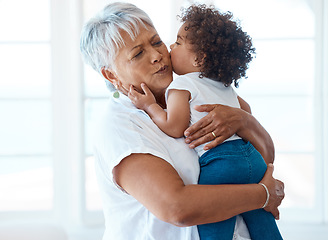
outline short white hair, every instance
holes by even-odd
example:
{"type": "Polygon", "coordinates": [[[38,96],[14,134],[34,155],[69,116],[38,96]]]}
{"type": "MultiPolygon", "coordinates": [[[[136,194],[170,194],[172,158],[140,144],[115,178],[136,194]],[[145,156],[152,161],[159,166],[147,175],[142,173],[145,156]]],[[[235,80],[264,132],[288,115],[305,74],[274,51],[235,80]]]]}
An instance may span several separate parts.
{"type": "Polygon", "coordinates": [[[146,24],[154,28],[154,26],[149,16],[144,11],[132,4],[128,3],[116,2],[108,5],[94,17],[92,18],[83,26],[80,41],[80,48],[84,62],[88,64],[101,75],[101,69],[115,69],[114,61],[118,51],[125,43],[121,35],[121,30],[126,31],[133,41],[138,35],[140,31],[139,26],[147,27],[146,24]]]}

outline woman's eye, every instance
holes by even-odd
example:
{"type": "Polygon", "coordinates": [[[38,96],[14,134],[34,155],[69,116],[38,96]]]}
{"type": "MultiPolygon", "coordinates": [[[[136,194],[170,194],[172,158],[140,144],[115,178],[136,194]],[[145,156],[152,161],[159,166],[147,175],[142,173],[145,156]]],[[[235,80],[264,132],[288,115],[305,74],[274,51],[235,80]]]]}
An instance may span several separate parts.
{"type": "Polygon", "coordinates": [[[140,55],[144,52],[142,51],[138,52],[133,58],[138,58],[136,57],[142,56],[140,55]]]}
{"type": "Polygon", "coordinates": [[[157,46],[162,44],[163,43],[162,40],[160,40],[156,42],[155,41],[154,45],[158,45],[157,46]]]}
{"type": "Polygon", "coordinates": [[[180,43],[176,41],[175,43],[176,45],[180,45],[180,43]]]}

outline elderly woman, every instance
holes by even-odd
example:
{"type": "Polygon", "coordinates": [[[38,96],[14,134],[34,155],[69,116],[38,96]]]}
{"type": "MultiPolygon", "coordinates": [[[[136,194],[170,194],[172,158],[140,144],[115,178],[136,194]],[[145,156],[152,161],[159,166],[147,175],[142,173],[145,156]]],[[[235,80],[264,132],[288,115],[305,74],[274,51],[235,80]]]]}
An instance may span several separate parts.
{"type": "MultiPolygon", "coordinates": [[[[94,18],[88,21],[83,29],[81,39],[81,49],[85,62],[89,64],[105,78],[109,86],[117,89],[109,100],[97,132],[95,144],[96,171],[103,200],[106,229],[104,239],[126,240],[131,239],[195,240],[199,238],[196,225],[221,221],[244,212],[264,207],[277,218],[279,217],[278,207],[284,195],[282,183],[272,177],[272,167],[274,148],[270,137],[253,116],[241,110],[217,105],[200,106],[200,111],[209,111],[208,115],[186,131],[186,140],[172,138],[166,135],[158,128],[144,111],[135,108],[127,96],[127,90],[132,85],[141,92],[141,83],[146,83],[155,96],[157,103],[165,107],[165,91],[172,80],[172,68],[169,54],[165,45],[160,38],[147,14],[133,5],[125,3],[114,3],[107,6],[94,18]],[[253,144],[260,152],[269,165],[268,169],[260,184],[230,185],[197,185],[199,170],[197,155],[185,142],[192,143],[191,148],[214,139],[212,132],[218,137],[211,142],[211,147],[220,143],[235,133],[253,144]]],[[[249,239],[249,235],[240,216],[235,228],[236,239],[249,239]]]]}

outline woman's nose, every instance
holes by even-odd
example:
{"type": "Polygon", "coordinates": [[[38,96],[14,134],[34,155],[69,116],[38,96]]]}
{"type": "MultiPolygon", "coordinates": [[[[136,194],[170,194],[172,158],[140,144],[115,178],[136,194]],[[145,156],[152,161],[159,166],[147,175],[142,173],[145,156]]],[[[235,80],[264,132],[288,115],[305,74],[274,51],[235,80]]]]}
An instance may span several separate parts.
{"type": "Polygon", "coordinates": [[[160,62],[162,59],[162,55],[163,57],[162,53],[154,49],[152,52],[152,63],[160,62]]]}
{"type": "Polygon", "coordinates": [[[170,45],[170,46],[171,51],[174,46],[174,43],[170,45]]]}

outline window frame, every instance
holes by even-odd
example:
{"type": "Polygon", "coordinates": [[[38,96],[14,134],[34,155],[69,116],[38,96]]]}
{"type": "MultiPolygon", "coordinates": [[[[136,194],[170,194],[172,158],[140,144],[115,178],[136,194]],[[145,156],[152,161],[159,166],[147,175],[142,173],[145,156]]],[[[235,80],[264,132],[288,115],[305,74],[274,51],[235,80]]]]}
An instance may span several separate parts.
{"type": "Polygon", "coordinates": [[[321,74],[318,74],[319,82],[321,77],[322,89],[322,135],[322,141],[321,146],[322,152],[321,157],[322,161],[322,165],[323,185],[321,189],[323,195],[322,199],[323,203],[323,212],[324,216],[323,221],[326,224],[328,224],[328,171],[328,148],[324,146],[328,146],[328,68],[324,66],[328,66],[328,2],[324,0],[320,1],[319,9],[321,9],[320,19],[321,24],[318,24],[321,29],[318,30],[321,34],[320,38],[322,39],[320,43],[322,49],[317,51],[321,54],[319,61],[321,69],[320,70],[321,74]]]}
{"type": "Polygon", "coordinates": [[[82,217],[82,213],[85,203],[84,180],[84,160],[83,162],[84,136],[83,85],[82,62],[79,47],[80,31],[82,24],[82,2],[77,0],[51,0],[51,31],[52,53],[52,83],[54,135],[53,140],[54,152],[53,156],[54,168],[55,210],[58,221],[63,221],[67,224],[79,225],[83,225],[82,217]]]}

